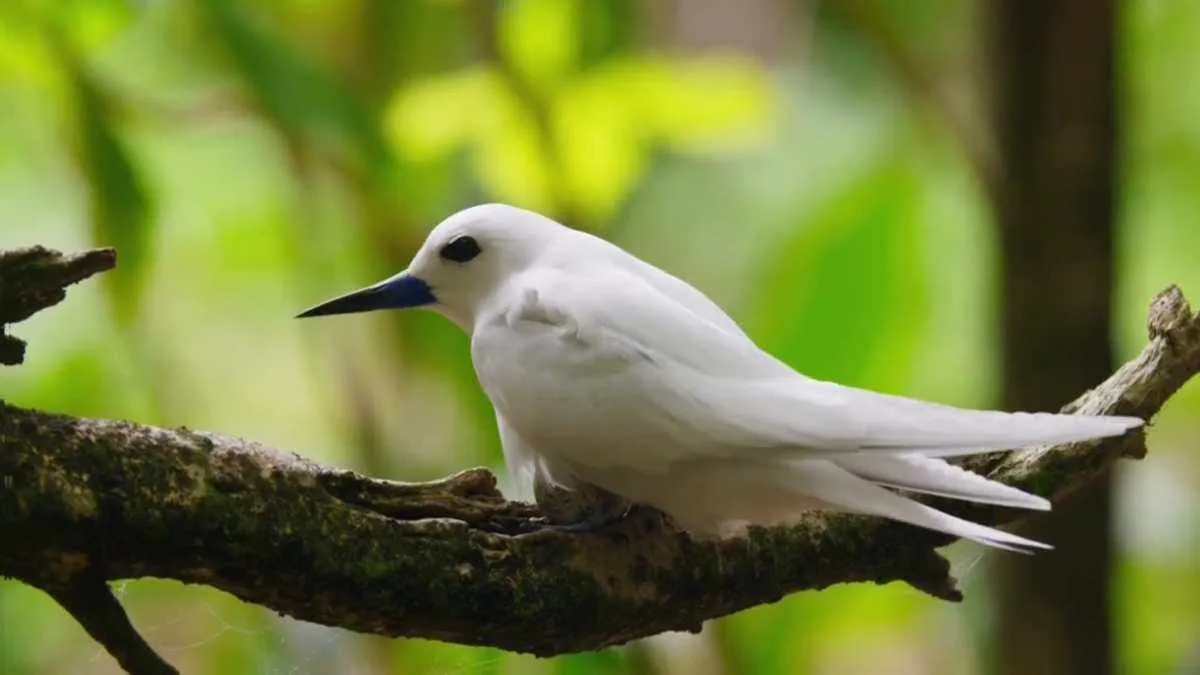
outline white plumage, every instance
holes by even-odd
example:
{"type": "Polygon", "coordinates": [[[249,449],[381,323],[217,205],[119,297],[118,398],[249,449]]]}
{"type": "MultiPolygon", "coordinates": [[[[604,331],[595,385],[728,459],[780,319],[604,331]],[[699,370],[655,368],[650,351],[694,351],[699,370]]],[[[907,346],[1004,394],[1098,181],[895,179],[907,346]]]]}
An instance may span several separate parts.
{"type": "Polygon", "coordinates": [[[970,411],[808,379],[757,347],[725,313],[695,288],[598,238],[565,227],[534,213],[502,205],[483,205],[457,213],[435,228],[407,271],[373,287],[315,308],[305,315],[423,304],[448,316],[471,335],[471,353],[479,381],[494,406],[509,470],[528,477],[538,473],[567,488],[585,482],[663,510],[684,528],[699,536],[730,536],[747,524],[781,524],[812,508],[882,516],[1002,548],[1021,550],[1045,545],[945,514],[894,492],[892,488],[976,502],[1048,510],[1048,501],[955,467],[941,458],[1117,435],[1142,423],[1136,418],[970,411]],[[400,284],[420,284],[429,299],[420,302],[386,297],[370,306],[345,302],[370,291],[372,299],[400,284]]]}

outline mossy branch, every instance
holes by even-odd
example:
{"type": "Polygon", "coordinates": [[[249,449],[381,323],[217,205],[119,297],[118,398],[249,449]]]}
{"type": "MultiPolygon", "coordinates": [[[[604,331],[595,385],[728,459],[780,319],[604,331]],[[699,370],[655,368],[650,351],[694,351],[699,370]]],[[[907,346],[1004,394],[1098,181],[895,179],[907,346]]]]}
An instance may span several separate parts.
{"type": "Polygon", "coordinates": [[[0,251],[0,365],[17,365],[23,362],[25,345],[22,340],[6,334],[5,324],[17,323],[40,311],[65,299],[66,287],[100,272],[112,269],[116,263],[116,252],[111,248],[97,249],[74,255],[67,255],[40,247],[0,251]]]}
{"type": "MultiPolygon", "coordinates": [[[[790,593],[839,583],[904,581],[936,597],[957,601],[961,596],[935,548],[951,541],[945,536],[873,518],[813,514],[791,527],[753,529],[745,539],[699,543],[665,527],[653,513],[642,511],[601,533],[570,533],[548,529],[537,507],[504,500],[487,470],[473,469],[430,483],[395,483],[337,470],[245,440],[183,429],[163,429],[126,422],[73,418],[0,404],[0,571],[60,596],[83,579],[106,581],[153,576],[212,586],[296,618],[363,632],[427,638],[548,655],[601,648],[669,630],[698,630],[704,621],[781,598],[790,593]]],[[[1169,288],[1151,307],[1149,343],[1138,357],[1066,408],[1073,411],[1151,417],[1200,367],[1200,323],[1177,288],[1169,288]]],[[[975,470],[1058,499],[1124,457],[1141,457],[1145,450],[1141,432],[1119,438],[1023,451],[972,460],[975,470]]],[[[133,671],[158,672],[139,646],[140,640],[131,629],[90,632],[133,671]]],[[[1012,522],[1020,512],[974,508],[970,516],[996,525],[1012,522]]],[[[62,604],[87,626],[95,620],[77,594],[62,604]]],[[[22,296],[20,287],[5,286],[0,298],[22,296]]]]}

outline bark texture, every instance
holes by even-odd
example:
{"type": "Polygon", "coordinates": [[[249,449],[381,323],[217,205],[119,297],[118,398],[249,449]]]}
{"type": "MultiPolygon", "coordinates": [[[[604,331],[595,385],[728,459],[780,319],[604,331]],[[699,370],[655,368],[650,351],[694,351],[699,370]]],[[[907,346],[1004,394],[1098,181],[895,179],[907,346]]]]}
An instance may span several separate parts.
{"type": "MultiPolygon", "coordinates": [[[[698,630],[702,622],[802,590],[849,582],[905,582],[941,599],[961,599],[946,563],[933,549],[950,542],[949,537],[873,518],[813,514],[792,527],[754,529],[746,539],[699,543],[666,527],[655,514],[644,510],[600,533],[571,533],[549,528],[536,507],[503,500],[490,473],[477,468],[429,483],[394,483],[330,468],[253,442],[185,429],[163,429],[127,422],[74,418],[0,404],[0,572],[49,591],[132,672],[171,672],[138,638],[107,590],[106,581],[152,576],[209,585],[299,619],[390,636],[415,636],[548,655],[599,648],[670,630],[698,630]]],[[[1068,407],[1074,411],[1151,416],[1200,368],[1200,325],[1177,288],[1159,295],[1150,313],[1150,342],[1140,356],[1068,407]]],[[[969,467],[1055,499],[1088,482],[1121,456],[1140,457],[1146,452],[1141,432],[1119,438],[975,458],[969,467]]],[[[998,508],[964,508],[947,503],[940,506],[989,523],[1008,523],[1023,514],[998,508]]],[[[0,266],[0,324],[11,320],[9,299],[25,297],[0,266]]],[[[47,259],[51,266],[77,264],[83,257],[47,259]]]]}

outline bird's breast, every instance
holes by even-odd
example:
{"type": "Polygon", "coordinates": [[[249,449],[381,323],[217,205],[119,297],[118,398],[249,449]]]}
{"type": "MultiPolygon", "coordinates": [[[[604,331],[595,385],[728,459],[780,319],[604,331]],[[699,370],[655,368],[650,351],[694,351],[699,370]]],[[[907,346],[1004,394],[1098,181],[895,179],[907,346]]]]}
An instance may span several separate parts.
{"type": "Polygon", "coordinates": [[[668,442],[676,434],[676,421],[655,411],[649,387],[643,386],[640,380],[653,375],[653,364],[637,363],[637,356],[619,351],[594,349],[586,333],[554,326],[527,326],[520,324],[476,331],[472,339],[472,359],[481,385],[494,406],[513,428],[542,454],[569,458],[573,461],[608,463],[621,460],[622,453],[641,453],[646,446],[668,442]]]}

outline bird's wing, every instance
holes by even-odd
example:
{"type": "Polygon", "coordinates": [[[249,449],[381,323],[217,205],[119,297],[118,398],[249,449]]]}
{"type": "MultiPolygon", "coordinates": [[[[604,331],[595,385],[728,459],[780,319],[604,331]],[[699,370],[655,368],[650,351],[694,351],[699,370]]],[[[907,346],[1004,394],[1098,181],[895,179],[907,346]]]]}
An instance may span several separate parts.
{"type": "Polygon", "coordinates": [[[476,356],[480,379],[507,420],[539,450],[572,448],[572,461],[602,468],[606,465],[646,471],[662,471],[676,461],[692,459],[811,458],[883,453],[951,456],[1119,434],[1142,421],[1131,418],[970,411],[826,383],[804,377],[760,349],[746,336],[726,330],[658,290],[653,284],[616,266],[605,265],[572,269],[537,269],[514,280],[506,290],[501,349],[481,349],[476,356]]]}
{"type": "Polygon", "coordinates": [[[836,389],[802,386],[806,379],[758,348],[745,336],[722,328],[670,298],[639,277],[613,266],[588,270],[538,270],[515,280],[508,291],[500,324],[477,326],[472,345],[480,380],[504,418],[539,451],[570,451],[572,461],[592,465],[614,465],[646,471],[660,471],[678,460],[730,456],[750,448],[771,449],[775,447],[854,450],[867,431],[836,389]]]}
{"type": "Polygon", "coordinates": [[[579,232],[578,236],[587,240],[589,246],[608,262],[638,277],[664,295],[713,324],[719,329],[738,335],[744,335],[742,328],[715,303],[703,293],[683,280],[632,255],[614,244],[590,234],[579,232]]]}

